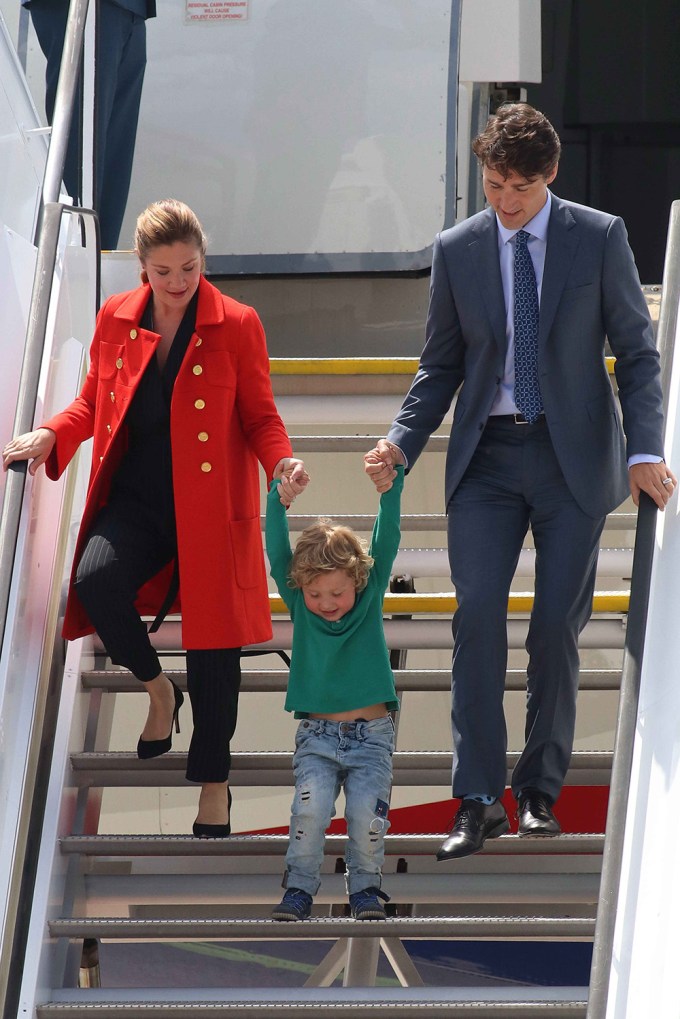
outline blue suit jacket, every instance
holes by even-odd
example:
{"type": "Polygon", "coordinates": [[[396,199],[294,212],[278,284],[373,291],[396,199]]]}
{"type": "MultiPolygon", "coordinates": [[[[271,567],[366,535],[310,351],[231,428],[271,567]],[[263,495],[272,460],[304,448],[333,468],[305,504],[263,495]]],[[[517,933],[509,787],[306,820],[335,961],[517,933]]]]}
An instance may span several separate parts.
{"type": "MultiPolygon", "coordinates": [[[[570,491],[585,513],[600,518],[618,506],[629,494],[626,457],[638,453],[662,455],[663,424],[659,364],[652,328],[623,221],[619,218],[552,197],[540,309],[538,365],[541,390],[551,440],[570,491]],[[604,359],[606,336],[616,357],[616,376],[623,414],[624,438],[604,359]]],[[[446,461],[445,494],[447,506],[467,467],[479,441],[503,375],[506,351],[506,314],[499,263],[496,215],[489,208],[437,236],[434,246],[426,341],[416,376],[387,437],[403,449],[411,468],[458,393],[446,461]]]]}

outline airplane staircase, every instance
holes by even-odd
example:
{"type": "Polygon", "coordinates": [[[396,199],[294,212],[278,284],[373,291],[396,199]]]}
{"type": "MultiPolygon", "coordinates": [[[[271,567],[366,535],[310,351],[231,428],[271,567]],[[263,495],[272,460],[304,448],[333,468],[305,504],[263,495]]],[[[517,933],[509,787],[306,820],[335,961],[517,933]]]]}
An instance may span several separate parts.
{"type": "MultiPolygon", "coordinates": [[[[49,935],[40,967],[60,976],[35,1008],[40,1019],[62,1016],[269,1015],[370,1015],[551,1016],[574,1019],[586,1016],[587,986],[559,986],[559,966],[549,977],[554,986],[518,986],[510,981],[469,987],[426,986],[413,959],[413,945],[422,940],[523,942],[529,954],[537,942],[593,941],[604,836],[602,822],[595,832],[573,830],[550,841],[503,836],[475,857],[445,865],[433,858],[453,808],[440,802],[435,831],[388,835],[384,884],[392,897],[388,920],[361,924],[344,915],[343,834],[328,834],[323,882],[310,922],[281,924],[267,918],[278,897],[287,836],[249,823],[249,794],[291,786],[290,740],[279,749],[240,748],[233,755],[234,824],[243,831],[226,840],[202,841],[180,834],[98,833],[102,789],[132,796],[141,789],[175,790],[183,784],[185,754],[180,750],[144,763],[129,751],[109,748],[114,702],[135,692],[135,680],[109,663],[96,641],[85,642],[83,668],[76,643],[67,654],[65,714],[70,702],[83,704],[77,715],[81,746],[68,736],[69,752],[53,773],[50,815],[54,829],[45,835],[45,871],[63,873],[61,894],[52,896],[44,921],[49,935]],[[247,988],[217,986],[192,989],[153,985],[143,988],[106,988],[106,963],[101,965],[101,987],[77,987],[85,945],[105,958],[108,943],[137,942],[140,955],[150,943],[210,945],[299,941],[322,941],[330,948],[300,987],[247,988]],[[393,987],[378,979],[379,953],[388,960],[393,987]]],[[[426,734],[435,716],[448,715],[450,620],[455,595],[445,588],[444,516],[418,511],[418,473],[440,477],[441,437],[434,437],[423,460],[407,481],[402,544],[394,575],[414,577],[416,593],[385,595],[387,642],[401,664],[395,673],[403,707],[394,764],[395,804],[414,790],[444,802],[450,794],[451,751],[431,748],[426,734]],[[424,736],[421,746],[414,743],[414,731],[424,736]]],[[[372,513],[336,513],[344,504],[323,490],[330,471],[339,475],[352,510],[361,485],[364,508],[376,502],[370,482],[359,477],[361,454],[384,432],[385,420],[373,434],[340,435],[333,431],[334,406],[360,373],[374,385],[379,416],[384,379],[400,373],[405,387],[412,364],[351,363],[354,375],[339,385],[348,364],[318,361],[315,365],[273,360],[280,409],[314,480],[299,507],[311,512],[289,518],[292,531],[300,530],[319,511],[366,531],[371,527],[372,513]],[[306,397],[310,373],[323,372],[327,388],[320,401],[306,397]],[[329,426],[315,417],[322,403],[329,426]]],[[[603,551],[593,618],[582,637],[581,711],[603,704],[610,741],[625,632],[634,512],[628,507],[608,519],[604,540],[612,546],[603,551]]],[[[509,635],[515,665],[508,670],[508,697],[523,702],[522,648],[531,596],[532,549],[525,549],[509,604],[509,635]]],[[[578,802],[608,785],[612,760],[610,745],[574,751],[564,795],[578,818],[578,802]]],[[[271,656],[244,671],[241,717],[266,711],[258,706],[264,694],[277,695],[279,712],[287,674],[271,656]]],[[[171,677],[185,687],[177,620],[169,619],[156,635],[171,677]]],[[[291,627],[278,597],[271,595],[276,631],[269,648],[290,649],[291,627]]],[[[37,960],[44,931],[35,928],[37,960]]],[[[508,753],[509,770],[518,754],[508,753]]]]}
{"type": "MultiPolygon", "coordinates": [[[[588,985],[561,982],[559,961],[544,980],[495,979],[479,967],[456,985],[423,977],[419,943],[522,945],[527,957],[545,944],[591,943],[596,933],[607,785],[616,766],[612,749],[628,614],[635,514],[630,505],[606,521],[593,618],[582,634],[583,664],[576,747],[558,814],[569,821],[562,836],[544,841],[505,835],[468,860],[437,864],[433,855],[449,823],[448,672],[454,593],[448,585],[444,545],[445,521],[439,513],[445,434],[436,435],[405,486],[402,549],[395,568],[395,590],[385,598],[386,632],[402,703],[395,760],[394,816],[417,820],[423,803],[432,808],[417,831],[397,830],[387,836],[385,886],[393,898],[385,922],[356,922],[346,915],[342,862],[344,835],[328,834],[322,886],[310,921],[283,925],[267,918],[278,897],[286,843],[279,790],[291,788],[291,725],[282,716],[286,676],[273,652],[290,649],[291,627],[278,598],[271,596],[276,631],[265,658],[247,663],[232,775],[235,836],[209,842],[157,830],[158,809],[150,811],[140,832],[124,830],[145,814],[144,806],[183,793],[184,749],[144,763],[126,749],[137,737],[124,721],[137,688],[131,678],[110,664],[95,639],[74,642],[64,649],[55,634],[66,553],[82,498],[85,456],[67,489],[45,510],[45,484],[27,485],[10,601],[14,619],[8,669],[13,681],[37,678],[40,712],[32,704],[7,718],[15,742],[2,742],[5,762],[21,771],[23,718],[45,726],[30,736],[40,747],[40,761],[16,818],[25,853],[5,855],[13,871],[29,861],[31,875],[14,907],[26,937],[5,973],[18,1003],[15,1016],[59,1017],[274,1016],[429,1016],[604,1019],[588,1011],[588,985]],[[153,956],[156,946],[207,955],[229,945],[246,955],[255,947],[263,961],[268,951],[295,950],[297,983],[246,986],[230,968],[229,982],[201,983],[187,987],[169,955],[153,956]],[[45,558],[32,556],[32,534],[51,523],[56,584],[42,592],[47,650],[38,663],[21,655],[34,636],[20,629],[32,600],[45,558]],[[147,976],[144,986],[107,986],[106,952],[113,945],[131,945],[147,976]],[[314,963],[304,955],[314,945],[314,963]]],[[[361,455],[384,431],[415,368],[412,359],[323,359],[274,361],[277,400],[298,454],[305,457],[315,481],[290,526],[299,531],[316,513],[327,513],[370,532],[376,501],[370,482],[360,479],[361,455]],[[347,402],[357,409],[347,429],[347,402]]],[[[509,771],[520,743],[527,617],[531,604],[532,549],[525,549],[509,603],[510,665],[506,689],[512,736],[509,771]]],[[[61,332],[63,345],[54,366],[68,362],[68,381],[42,391],[42,407],[58,401],[79,378],[87,322],[75,329],[63,318],[71,300],[64,285],[39,327],[61,332]]],[[[63,280],[79,278],[84,261],[71,233],[62,234],[54,196],[45,206],[45,216],[62,245],[52,270],[63,280]]],[[[156,636],[165,666],[176,681],[185,686],[178,620],[169,619],[156,636]]],[[[83,236],[92,232],[86,214],[75,210],[83,236]]],[[[649,305],[658,311],[659,287],[647,290],[649,305]]]]}

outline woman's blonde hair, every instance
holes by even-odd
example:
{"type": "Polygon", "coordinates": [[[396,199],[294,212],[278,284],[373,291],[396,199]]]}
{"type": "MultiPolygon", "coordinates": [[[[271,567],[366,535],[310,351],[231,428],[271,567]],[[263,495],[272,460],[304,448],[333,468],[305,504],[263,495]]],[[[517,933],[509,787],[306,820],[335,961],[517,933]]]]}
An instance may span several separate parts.
{"type": "Polygon", "coordinates": [[[365,542],[349,527],[335,524],[329,518],[319,518],[319,520],[305,529],[298,539],[293,555],[289,571],[289,583],[291,587],[300,588],[310,583],[321,574],[338,569],[348,573],[358,592],[366,587],[369,573],[374,561],[367,551],[365,542]]]}
{"type": "Polygon", "coordinates": [[[207,240],[200,222],[194,212],[184,203],[175,199],[163,199],[149,205],[139,216],[137,220],[134,239],[135,251],[142,264],[141,278],[144,283],[149,281],[143,266],[153,249],[165,245],[171,245],[177,242],[196,245],[201,254],[201,272],[205,267],[205,256],[207,248],[207,240]]]}

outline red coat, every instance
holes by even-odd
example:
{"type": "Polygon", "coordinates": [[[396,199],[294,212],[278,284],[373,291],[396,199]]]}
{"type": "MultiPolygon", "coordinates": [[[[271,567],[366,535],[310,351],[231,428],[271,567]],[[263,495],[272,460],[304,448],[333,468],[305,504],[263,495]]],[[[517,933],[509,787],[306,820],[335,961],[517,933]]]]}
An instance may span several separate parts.
{"type": "MultiPolygon", "coordinates": [[[[174,385],[170,419],[175,504],[181,589],[173,611],[182,610],[183,646],[191,649],[233,647],[269,640],[272,634],[260,522],[259,459],[269,479],[280,458],[291,455],[291,445],[273,399],[264,333],[256,311],[228,298],[201,277],[195,329],[174,385]]],[[[58,479],[83,441],[95,436],[88,493],[74,558],[74,571],[95,516],[107,500],[111,482],[127,445],[125,413],[161,337],[138,326],[151,291],[148,285],[109,298],[100,310],[90,354],[90,368],[81,393],[66,410],[43,424],[56,433],[56,444],[45,466],[49,477],[58,479]]],[[[141,589],[136,605],[141,614],[156,615],[167,592],[171,570],[165,569],[141,589]]],[[[71,640],[94,630],[74,591],[72,573],[63,631],[64,637],[71,640]]]]}

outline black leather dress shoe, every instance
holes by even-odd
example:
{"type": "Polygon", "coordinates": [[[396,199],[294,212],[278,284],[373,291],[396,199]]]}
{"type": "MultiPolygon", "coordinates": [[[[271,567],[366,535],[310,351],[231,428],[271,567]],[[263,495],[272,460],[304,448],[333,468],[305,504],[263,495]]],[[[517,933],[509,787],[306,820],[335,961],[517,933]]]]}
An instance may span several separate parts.
{"type": "Polygon", "coordinates": [[[519,792],[518,801],[518,836],[552,837],[561,833],[561,828],[553,812],[551,799],[540,790],[528,788],[519,792]]]}
{"type": "Polygon", "coordinates": [[[491,806],[472,799],[463,799],[457,813],[449,836],[442,845],[437,854],[437,860],[441,861],[469,856],[481,850],[487,838],[496,838],[509,830],[509,823],[504,806],[498,799],[491,806]]]}

